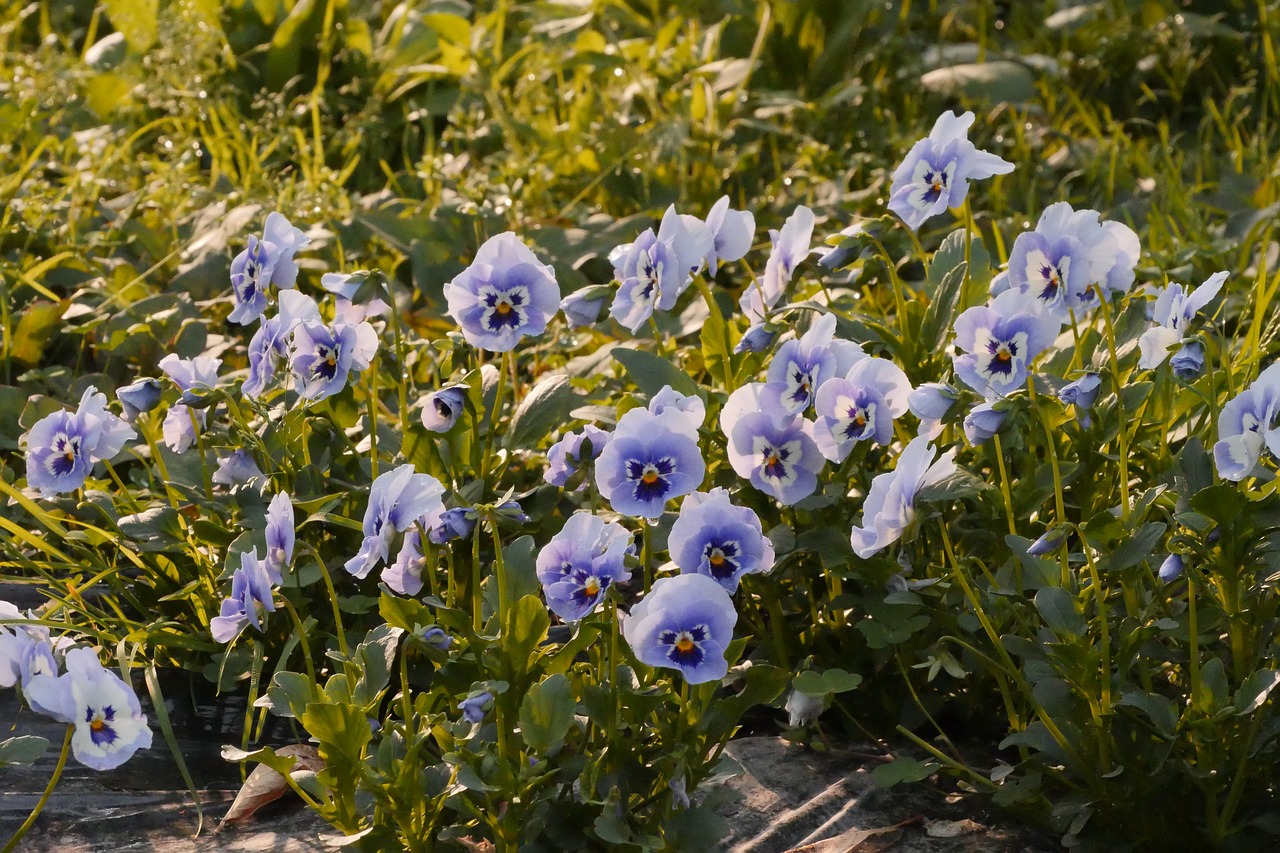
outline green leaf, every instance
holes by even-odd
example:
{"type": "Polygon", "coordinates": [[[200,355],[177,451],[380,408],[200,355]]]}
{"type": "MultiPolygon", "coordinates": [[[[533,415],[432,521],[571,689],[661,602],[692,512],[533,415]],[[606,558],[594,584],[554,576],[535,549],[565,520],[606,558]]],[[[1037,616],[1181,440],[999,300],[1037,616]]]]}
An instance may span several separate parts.
{"type": "Polygon", "coordinates": [[[1236,715],[1242,716],[1252,713],[1262,706],[1271,692],[1280,684],[1280,671],[1274,670],[1261,670],[1250,675],[1236,692],[1234,704],[1236,715]]]}
{"type": "Polygon", "coordinates": [[[155,43],[158,37],[158,22],[159,0],[104,0],[107,15],[113,27],[124,36],[130,48],[136,52],[143,53],[155,43]]]}
{"type": "Polygon", "coordinates": [[[540,598],[535,595],[526,595],[518,600],[512,610],[503,633],[503,648],[506,653],[507,662],[521,674],[527,671],[529,656],[545,638],[550,625],[550,618],[547,610],[540,598]]]}
{"type": "Polygon", "coordinates": [[[1177,725],[1178,719],[1178,712],[1172,701],[1158,694],[1134,691],[1124,693],[1116,704],[1120,706],[1133,707],[1143,711],[1162,735],[1172,736],[1177,725]]]}
{"type": "Polygon", "coordinates": [[[614,348],[611,353],[616,360],[623,365],[629,377],[643,393],[651,397],[655,395],[665,386],[670,386],[675,390],[687,396],[697,396],[705,401],[705,392],[683,371],[670,361],[646,351],[619,346],[614,348]]]}
{"type": "Polygon", "coordinates": [[[934,292],[925,313],[920,332],[921,339],[935,350],[941,348],[950,332],[969,266],[962,261],[947,273],[934,292]]]}
{"type": "Polygon", "coordinates": [[[543,377],[526,395],[514,413],[504,443],[507,448],[530,448],[568,420],[569,414],[576,406],[579,400],[572,388],[569,377],[563,374],[551,374],[543,377]]]}
{"type": "Polygon", "coordinates": [[[306,706],[301,722],[306,730],[319,741],[319,751],[326,764],[325,772],[338,782],[337,788],[353,792],[364,760],[364,750],[373,737],[369,721],[361,710],[354,705],[344,704],[311,703],[306,706]]]}
{"type": "Polygon", "coordinates": [[[928,91],[949,96],[961,96],[988,103],[1028,101],[1036,95],[1035,77],[1027,67],[1019,63],[1005,60],[991,62],[960,64],[933,70],[921,75],[920,85],[928,91]]]}
{"type": "Polygon", "coordinates": [[[373,710],[373,706],[389,682],[401,638],[405,632],[402,628],[381,625],[370,631],[363,642],[357,647],[355,655],[357,661],[361,666],[361,672],[353,693],[353,701],[367,710],[373,710]]]}
{"type": "Polygon", "coordinates": [[[1060,640],[1084,635],[1088,628],[1086,621],[1079,611],[1075,597],[1068,591],[1060,587],[1046,587],[1039,590],[1034,597],[1034,604],[1047,625],[1060,640]]]}
{"type": "Polygon", "coordinates": [[[0,767],[31,764],[48,749],[50,742],[45,738],[37,736],[20,736],[0,741],[0,767]]]}
{"type": "Polygon", "coordinates": [[[1164,535],[1167,525],[1162,522],[1149,522],[1142,525],[1135,534],[1122,542],[1113,553],[1098,562],[1099,571],[1117,571],[1129,568],[1152,557],[1157,551],[1157,547],[1164,535]]]}
{"type": "Polygon", "coordinates": [[[938,764],[931,762],[922,762],[913,758],[899,758],[888,764],[880,765],[870,772],[870,776],[880,788],[887,789],[902,783],[922,781],[937,772],[941,768],[938,764]]]}
{"type": "Polygon", "coordinates": [[[545,754],[554,750],[561,745],[573,722],[576,704],[569,680],[563,674],[555,674],[530,688],[520,706],[519,717],[522,737],[527,746],[533,751],[545,754]]]}
{"type": "Polygon", "coordinates": [[[266,706],[277,716],[288,718],[298,718],[303,714],[308,703],[314,700],[314,684],[304,675],[288,671],[276,671],[266,692],[266,706]]]}

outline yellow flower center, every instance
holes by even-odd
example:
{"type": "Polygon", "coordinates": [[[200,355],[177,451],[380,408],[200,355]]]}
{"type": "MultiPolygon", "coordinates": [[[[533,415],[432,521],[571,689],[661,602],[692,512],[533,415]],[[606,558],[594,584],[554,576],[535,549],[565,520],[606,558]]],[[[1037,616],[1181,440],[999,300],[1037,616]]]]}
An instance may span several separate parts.
{"type": "Polygon", "coordinates": [[[654,470],[651,469],[644,472],[641,478],[642,482],[647,485],[652,485],[657,482],[659,478],[658,473],[654,470]]]}
{"type": "Polygon", "coordinates": [[[676,642],[676,649],[682,653],[687,653],[693,650],[695,645],[691,637],[684,635],[676,642]]]}
{"type": "Polygon", "coordinates": [[[498,314],[504,316],[510,313],[512,309],[510,304],[504,301],[499,301],[495,307],[498,314]]]}
{"type": "Polygon", "coordinates": [[[584,584],[584,591],[590,596],[594,596],[598,594],[600,590],[600,583],[598,579],[594,577],[589,577],[584,584]]]}

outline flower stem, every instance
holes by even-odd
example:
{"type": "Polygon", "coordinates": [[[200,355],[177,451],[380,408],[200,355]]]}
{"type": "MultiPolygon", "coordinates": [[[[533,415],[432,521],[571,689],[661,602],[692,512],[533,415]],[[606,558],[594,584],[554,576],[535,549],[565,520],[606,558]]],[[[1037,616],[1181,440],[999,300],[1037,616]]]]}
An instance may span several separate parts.
{"type": "Polygon", "coordinates": [[[2,849],[0,853],[12,853],[22,839],[34,824],[39,815],[42,811],[61,777],[69,754],[72,737],[75,730],[74,725],[68,725],[66,731],[60,755],[52,776],[44,792],[34,808],[27,818],[2,849]]]}
{"type": "Polygon", "coordinates": [[[1004,461],[1004,456],[999,435],[993,435],[996,459],[1000,475],[1001,487],[1005,508],[1009,532],[1012,536],[1017,534],[1016,525],[1012,501],[1009,478],[1004,461]]]}

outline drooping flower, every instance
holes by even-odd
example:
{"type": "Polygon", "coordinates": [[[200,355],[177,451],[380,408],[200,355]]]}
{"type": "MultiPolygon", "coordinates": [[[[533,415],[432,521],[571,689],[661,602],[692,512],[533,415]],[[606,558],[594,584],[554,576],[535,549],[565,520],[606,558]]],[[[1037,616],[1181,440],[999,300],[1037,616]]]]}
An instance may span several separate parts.
{"type": "Polygon", "coordinates": [[[264,320],[250,341],[248,348],[249,374],[241,386],[242,393],[251,398],[260,397],[274,377],[281,362],[288,360],[289,346],[294,328],[301,323],[321,324],[319,308],[314,299],[295,290],[280,292],[278,300],[278,311],[276,316],[264,320]]]}
{"type": "MultiPolygon", "coordinates": [[[[12,687],[19,682],[21,669],[21,660],[29,639],[20,627],[12,627],[8,625],[0,624],[0,688],[12,687]]],[[[8,601],[0,600],[0,620],[15,620],[23,618],[20,609],[8,601]]]]}
{"type": "Polygon", "coordinates": [[[814,424],[799,415],[788,414],[780,402],[778,389],[763,383],[750,383],[736,390],[730,397],[721,412],[721,427],[727,439],[727,455],[732,468],[756,488],[787,505],[791,505],[813,493],[817,486],[817,473],[826,465],[814,439],[814,424]]]}
{"type": "Polygon", "coordinates": [[[559,308],[560,294],[553,268],[541,263],[527,246],[512,232],[505,232],[489,239],[479,248],[471,265],[447,284],[444,289],[449,315],[460,327],[468,343],[475,347],[495,352],[511,351],[523,336],[541,334],[559,308]]]}
{"type": "Polygon", "coordinates": [[[941,421],[960,396],[958,390],[945,383],[930,382],[921,385],[908,394],[908,406],[911,412],[921,420],[918,433],[931,439],[936,437],[942,430],[941,421]]]}
{"type": "Polygon", "coordinates": [[[116,390],[116,395],[122,406],[126,422],[133,422],[139,414],[151,411],[159,405],[162,392],[162,387],[159,380],[151,377],[144,377],[116,390]]]}
{"type": "Polygon", "coordinates": [[[705,466],[697,440],[696,426],[691,426],[691,416],[673,406],[657,414],[645,409],[631,409],[620,419],[612,437],[597,458],[594,471],[597,488],[618,513],[656,519],[663,513],[667,501],[694,492],[703,480],[705,466]]]}
{"type": "Polygon", "coordinates": [[[217,372],[222,360],[218,358],[203,356],[190,359],[183,358],[171,352],[159,361],[158,366],[183,392],[194,390],[211,390],[217,387],[218,380],[217,372]]]}
{"type": "MultiPolygon", "coordinates": [[[[475,512],[472,508],[464,507],[457,507],[443,511],[437,518],[424,517],[424,526],[428,531],[428,540],[434,544],[442,544],[459,539],[465,539],[471,536],[476,524],[476,517],[475,512]]],[[[502,514],[501,506],[498,511],[502,514]]]]}
{"type": "Polygon", "coordinates": [[[558,487],[563,487],[568,483],[569,479],[587,464],[598,457],[611,438],[609,433],[591,424],[586,424],[580,431],[572,432],[566,435],[548,449],[548,464],[544,476],[545,482],[558,487]]]}
{"type": "Polygon", "coordinates": [[[281,582],[283,570],[291,563],[296,539],[295,518],[293,506],[289,494],[284,491],[274,495],[268,506],[265,531],[266,547],[265,563],[272,582],[277,584],[281,582]]]}
{"type": "Polygon", "coordinates": [[[1189,341],[1183,345],[1170,361],[1171,367],[1176,377],[1185,382],[1189,382],[1195,379],[1203,371],[1205,355],[1203,343],[1196,341],[1189,341]]]}
{"type": "Polygon", "coordinates": [[[790,284],[796,267],[809,255],[815,216],[807,206],[799,205],[785,222],[781,230],[770,230],[771,250],[763,275],[747,285],[740,297],[739,306],[753,325],[765,321],[768,310],[776,305],[790,284]]]}
{"type": "Polygon", "coordinates": [[[388,559],[391,541],[395,533],[404,531],[417,520],[428,514],[434,515],[444,511],[442,496],[444,491],[443,485],[433,476],[416,472],[412,464],[404,464],[392,470],[381,473],[373,482],[362,528],[365,537],[358,553],[344,565],[346,570],[357,578],[363,578],[380,562],[388,559]]]}
{"type": "Polygon", "coordinates": [[[705,420],[706,406],[702,398],[696,395],[684,395],[667,385],[652,396],[646,409],[653,415],[661,415],[668,411],[674,411],[684,420],[687,431],[695,434],[705,420]]]}
{"type": "Polygon", "coordinates": [[[743,574],[768,572],[774,563],[774,547],[764,534],[760,519],[751,508],[734,506],[726,490],[718,488],[706,493],[694,493],[685,498],[678,517],[670,531],[668,548],[672,559],[683,573],[695,573],[709,576],[731,593],[735,592],[743,574]]]}
{"type": "Polygon", "coordinates": [[[298,270],[292,256],[310,242],[303,231],[291,225],[283,215],[275,211],[267,217],[262,240],[250,235],[247,247],[233,259],[231,267],[231,281],[235,306],[227,320],[233,323],[246,324],[262,315],[268,301],[266,292],[270,284],[282,289],[292,288],[296,281],[298,270]]]}
{"type": "Polygon", "coordinates": [[[1017,290],[1001,293],[986,306],[975,306],[964,311],[955,321],[956,346],[964,352],[953,357],[956,375],[970,387],[986,398],[1003,396],[1025,384],[1028,364],[1052,342],[1060,328],[1058,320],[1041,310],[1037,302],[1017,290]]]}
{"type": "Polygon", "coordinates": [[[996,155],[979,150],[966,137],[975,117],[971,111],[959,116],[949,110],[937,119],[928,137],[917,142],[892,175],[889,206],[912,230],[917,230],[924,221],[948,208],[956,208],[964,203],[968,191],[968,181],[1012,172],[1014,165],[996,155]]]}
{"type": "Polygon", "coordinates": [[[734,354],[741,354],[745,352],[763,352],[771,346],[777,333],[771,330],[762,322],[757,322],[750,326],[740,339],[734,350],[734,354]]]}
{"type": "Polygon", "coordinates": [[[908,411],[911,386],[904,372],[891,360],[875,357],[867,357],[857,361],[845,374],[826,379],[817,390],[816,411],[819,417],[815,429],[815,438],[818,448],[826,458],[834,462],[843,462],[859,441],[870,440],[885,446],[892,442],[894,421],[908,411]]]}
{"type": "Polygon", "coordinates": [[[1059,400],[1065,405],[1071,405],[1075,407],[1077,421],[1087,429],[1091,422],[1091,417],[1088,411],[1093,405],[1100,391],[1101,381],[1099,374],[1090,372],[1060,389],[1058,393],[1059,400]]]}
{"type": "Polygon", "coordinates": [[[493,704],[494,694],[488,690],[474,692],[457,704],[459,710],[467,721],[473,724],[477,724],[482,722],[493,704]]]}
{"type": "Polygon", "coordinates": [[[1073,312],[1077,317],[1098,303],[1098,294],[1091,284],[1115,292],[1123,292],[1133,284],[1133,267],[1137,260],[1139,249],[1136,234],[1121,222],[1100,223],[1098,211],[1088,210],[1074,211],[1067,202],[1059,202],[1045,209],[1033,231],[1021,233],[1015,240],[1008,263],[1008,282],[1011,289],[1027,293],[1040,303],[1046,312],[1060,321],[1067,322],[1073,312]]]}
{"type": "Polygon", "coordinates": [[[451,385],[436,391],[430,392],[423,397],[421,403],[421,419],[424,427],[433,432],[442,433],[447,432],[453,427],[464,408],[467,386],[451,385]]]}
{"type": "Polygon", "coordinates": [[[1181,576],[1184,570],[1184,561],[1181,555],[1174,553],[1170,553],[1162,563],[1158,571],[1158,575],[1161,581],[1168,583],[1176,579],[1181,576]]]}
{"type": "Polygon", "coordinates": [[[252,625],[257,631],[262,631],[261,613],[275,611],[272,590],[272,582],[266,563],[258,558],[256,551],[241,552],[241,565],[233,574],[231,595],[222,602],[219,615],[210,621],[211,635],[216,642],[227,643],[234,639],[246,625],[252,625]]]}
{"type": "Polygon", "coordinates": [[[253,457],[247,450],[237,449],[227,456],[219,458],[217,463],[218,467],[211,477],[212,483],[230,486],[251,483],[256,479],[265,481],[265,476],[256,463],[253,457]]]}
{"type": "Polygon", "coordinates": [[[1227,271],[1221,271],[1213,275],[1193,291],[1185,292],[1179,283],[1170,283],[1160,294],[1155,303],[1152,319],[1156,325],[1144,332],[1139,339],[1140,354],[1139,367],[1143,369],[1155,369],[1167,358],[1169,349],[1183,341],[1195,316],[1219,293],[1228,275],[1227,271]]]}
{"type": "Polygon", "coordinates": [[[1066,539],[1069,531],[1068,527],[1055,527],[1049,529],[1032,543],[1027,549],[1027,554],[1038,557],[1042,557],[1057,551],[1066,539]]]}
{"type": "Polygon", "coordinates": [[[699,574],[682,574],[658,579],[647,596],[634,606],[622,625],[623,634],[633,653],[641,662],[654,667],[678,669],[690,685],[720,680],[728,673],[726,650],[731,641],[737,615],[728,592],[712,578],[699,574]]]}
{"type": "Polygon", "coordinates": [[[127,422],[106,410],[107,397],[91,385],[85,390],[74,413],[63,411],[54,412],[38,421],[25,436],[27,475],[28,485],[46,496],[73,491],[83,486],[95,462],[113,458],[136,433],[127,422]]]}
{"type": "Polygon", "coordinates": [[[1238,482],[1251,475],[1259,460],[1264,444],[1273,454],[1280,455],[1280,430],[1273,427],[1280,408],[1280,362],[1267,368],[1245,389],[1224,405],[1218,419],[1218,440],[1214,447],[1215,465],[1220,476],[1225,479],[1238,482]]]}
{"type": "Polygon", "coordinates": [[[549,609],[566,622],[578,621],[590,614],[604,598],[610,586],[630,580],[630,574],[625,565],[625,557],[634,550],[631,533],[616,523],[607,522],[588,512],[577,512],[539,553],[536,563],[537,576],[543,588],[549,609]]]}
{"type": "Polygon", "coordinates": [[[998,408],[996,402],[987,402],[976,406],[965,416],[962,426],[964,433],[971,446],[976,446],[989,440],[998,433],[1006,418],[1008,413],[1006,409],[998,408]]]}
{"type": "Polygon", "coordinates": [[[421,532],[417,526],[409,528],[405,533],[401,548],[395,561],[384,566],[380,579],[394,592],[400,595],[415,596],[423,589],[422,573],[426,567],[427,559],[422,546],[421,532]]]}
{"type": "Polygon", "coordinates": [[[853,526],[851,534],[851,544],[856,555],[864,559],[869,558],[900,538],[915,519],[914,501],[917,494],[927,486],[941,481],[955,472],[954,447],[935,460],[935,448],[922,436],[912,440],[902,452],[894,470],[875,477],[863,506],[862,524],[853,526]]]}
{"type": "Polygon", "coordinates": [[[170,407],[162,424],[162,435],[164,443],[177,454],[185,453],[195,442],[199,431],[204,429],[206,421],[206,411],[202,409],[194,409],[182,404],[175,404],[170,407]]]}
{"type": "Polygon", "coordinates": [[[785,341],[778,349],[770,363],[767,374],[767,383],[778,388],[780,401],[787,413],[796,414],[806,411],[814,402],[819,386],[828,379],[844,375],[859,361],[867,357],[860,346],[853,342],[835,338],[836,316],[828,313],[817,318],[803,336],[785,341]]]}
{"type": "Polygon", "coordinates": [[[560,307],[571,327],[590,327],[597,323],[608,297],[612,290],[608,285],[589,285],[570,294],[561,300],[560,307]]]}
{"type": "Polygon", "coordinates": [[[329,326],[304,320],[296,325],[293,332],[290,366],[295,379],[295,389],[300,397],[309,400],[322,400],[344,389],[351,371],[362,371],[368,367],[377,351],[378,339],[372,326],[364,322],[354,325],[336,324],[329,326]]]}
{"type": "Polygon", "coordinates": [[[356,324],[370,317],[380,316],[390,310],[390,306],[375,293],[386,293],[385,288],[380,287],[375,290],[372,286],[366,291],[368,298],[362,296],[356,301],[361,289],[374,275],[365,269],[348,274],[328,273],[321,276],[321,286],[327,291],[335,294],[335,322],[356,324]]]}
{"type": "Polygon", "coordinates": [[[730,200],[727,195],[717,200],[708,213],[705,222],[713,237],[713,246],[705,257],[710,277],[716,275],[719,263],[736,261],[744,258],[754,239],[755,223],[752,212],[729,209],[730,200]]]}
{"type": "Polygon", "coordinates": [[[691,281],[691,277],[700,270],[708,253],[714,249],[714,236],[705,223],[693,216],[677,214],[673,204],[665,212],[656,235],[649,228],[615,256],[611,254],[619,287],[610,309],[610,315],[620,324],[634,333],[652,316],[655,310],[670,311],[691,281]]]}

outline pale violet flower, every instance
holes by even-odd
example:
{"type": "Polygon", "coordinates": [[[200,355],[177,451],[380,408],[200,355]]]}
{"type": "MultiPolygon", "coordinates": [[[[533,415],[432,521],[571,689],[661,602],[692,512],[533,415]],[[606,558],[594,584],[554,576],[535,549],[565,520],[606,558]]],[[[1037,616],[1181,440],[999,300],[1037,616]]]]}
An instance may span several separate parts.
{"type": "Polygon", "coordinates": [[[162,437],[165,444],[174,452],[178,454],[185,453],[196,441],[199,431],[204,429],[206,421],[206,411],[202,409],[194,409],[182,404],[175,404],[169,408],[162,425],[162,437]]]}
{"type": "Polygon", "coordinates": [[[107,397],[91,385],[85,390],[74,413],[63,411],[54,412],[38,421],[24,437],[26,449],[27,483],[46,497],[75,490],[83,486],[95,462],[113,458],[136,433],[124,420],[106,410],[107,397]]]}
{"type": "Polygon", "coordinates": [[[672,404],[657,415],[647,409],[632,409],[623,415],[609,441],[596,460],[594,474],[596,486],[617,513],[654,519],[661,517],[668,500],[691,493],[699,487],[705,474],[705,466],[698,443],[696,426],[691,415],[672,404]]]}
{"type": "Polygon", "coordinates": [[[923,384],[909,393],[907,402],[910,410],[920,421],[918,434],[933,439],[942,431],[942,420],[960,396],[958,390],[945,383],[932,382],[923,384]]]}
{"type": "Polygon", "coordinates": [[[693,216],[678,214],[673,205],[666,210],[656,235],[650,228],[615,256],[611,254],[619,287],[610,309],[610,315],[634,334],[657,310],[670,311],[702,266],[706,255],[714,249],[714,236],[705,223],[693,216]]]}
{"type": "Polygon", "coordinates": [[[558,534],[538,553],[536,571],[550,610],[566,622],[576,622],[593,612],[614,583],[625,583],[631,577],[624,560],[634,551],[631,533],[616,523],[606,521],[586,511],[573,514],[558,534]]]}
{"type": "Polygon", "coordinates": [[[216,642],[227,643],[234,639],[245,626],[251,625],[258,631],[262,630],[261,613],[275,611],[272,590],[272,580],[266,563],[258,558],[256,551],[241,552],[240,566],[233,574],[231,595],[222,602],[219,615],[210,620],[210,632],[216,642]]]}
{"type": "Polygon", "coordinates": [[[292,337],[290,366],[295,382],[295,389],[301,398],[309,400],[321,400],[339,392],[345,387],[350,373],[362,371],[368,367],[377,351],[378,343],[377,334],[370,324],[362,322],[355,325],[337,324],[330,326],[318,323],[304,321],[295,325],[292,337]]]}
{"type": "Polygon", "coordinates": [[[815,428],[815,439],[819,449],[826,458],[834,462],[843,462],[858,442],[868,440],[887,446],[892,441],[894,421],[908,411],[911,386],[904,372],[890,360],[876,357],[858,359],[844,375],[827,378],[818,389],[816,397],[816,412],[819,417],[815,428]]]}
{"type": "Polygon", "coordinates": [[[1268,367],[1246,388],[1224,405],[1218,419],[1218,440],[1214,447],[1215,465],[1220,476],[1231,481],[1241,481],[1252,474],[1259,461],[1264,444],[1274,455],[1280,455],[1280,429],[1273,428],[1280,405],[1280,362],[1268,367]]]}
{"type": "Polygon", "coordinates": [[[987,402],[976,406],[965,416],[962,426],[964,433],[971,446],[976,446],[989,440],[998,433],[1008,414],[1007,410],[997,407],[997,403],[987,402]]]}
{"type": "Polygon", "coordinates": [[[182,358],[176,354],[170,353],[160,360],[157,366],[184,392],[195,390],[211,390],[217,387],[218,379],[218,369],[221,364],[221,359],[207,356],[201,356],[191,359],[182,358]]]}
{"type": "Polygon", "coordinates": [[[797,414],[806,411],[814,402],[818,389],[826,380],[845,375],[855,363],[867,357],[861,347],[853,342],[835,338],[836,318],[834,314],[824,314],[815,320],[804,335],[784,342],[773,356],[767,372],[767,384],[778,389],[781,403],[788,413],[797,414]]]}
{"type": "Polygon", "coordinates": [[[66,672],[54,680],[42,675],[45,682],[40,702],[48,715],[59,721],[74,724],[71,743],[72,754],[81,764],[100,771],[111,770],[123,764],[138,750],[151,747],[152,735],[138,699],[131,686],[114,673],[105,669],[92,649],[80,647],[68,650],[64,660],[66,672]]]}
{"type": "Polygon", "coordinates": [[[444,512],[443,499],[444,487],[436,478],[428,474],[417,473],[412,464],[404,464],[392,470],[381,473],[373,482],[362,527],[364,539],[359,552],[345,564],[346,570],[357,578],[363,578],[380,562],[388,559],[391,542],[396,532],[402,532],[423,516],[444,512]]]}
{"type": "Polygon", "coordinates": [[[1156,325],[1144,332],[1139,339],[1140,354],[1139,367],[1143,369],[1155,369],[1168,357],[1169,349],[1181,343],[1187,334],[1192,320],[1220,291],[1228,275],[1227,271],[1220,271],[1213,275],[1197,288],[1185,293],[1181,284],[1171,283],[1161,292],[1155,304],[1152,319],[1156,325]]]}
{"type": "MultiPolygon", "coordinates": [[[[588,423],[580,431],[570,432],[548,449],[547,458],[548,463],[543,477],[549,484],[563,488],[572,477],[586,465],[598,457],[611,438],[609,433],[588,423]],[[586,443],[587,450],[583,451],[586,443]]],[[[585,488],[587,483],[583,482],[579,488],[585,488]]]]}
{"type": "Polygon", "coordinates": [[[505,232],[488,239],[478,250],[470,266],[445,285],[444,292],[450,317],[460,326],[466,341],[474,347],[495,352],[511,351],[523,337],[541,334],[559,308],[560,292],[552,267],[541,263],[529,248],[513,232],[505,232]]]}
{"type": "Polygon", "coordinates": [[[689,684],[699,684],[723,679],[728,670],[726,654],[738,616],[728,592],[712,578],[701,574],[683,574],[658,579],[647,596],[635,605],[622,623],[622,632],[634,655],[648,666],[678,669],[689,684]]]}
{"type": "Polygon", "coordinates": [[[917,142],[892,175],[889,206],[912,230],[918,230],[923,221],[947,209],[961,206],[967,196],[969,181],[1012,172],[1014,165],[996,155],[979,150],[967,139],[968,131],[976,118],[971,111],[960,115],[947,111],[937,119],[928,137],[917,142]]]}
{"type": "Polygon", "coordinates": [[[875,477],[863,506],[862,524],[853,526],[851,533],[851,543],[854,553],[866,560],[899,539],[915,519],[915,497],[921,490],[950,476],[957,470],[954,462],[955,448],[950,449],[935,461],[935,449],[926,437],[921,436],[912,440],[900,455],[894,470],[875,477]]]}
{"type": "Polygon", "coordinates": [[[447,432],[453,427],[464,408],[467,387],[463,385],[451,385],[437,391],[426,393],[421,402],[421,420],[425,428],[432,432],[441,433],[447,432]]]}
{"type": "Polygon", "coordinates": [[[964,311],[955,321],[955,346],[963,352],[952,357],[956,375],[974,390],[988,399],[1005,395],[1025,384],[1029,363],[1055,339],[1061,323],[1053,316],[1043,311],[1038,301],[1018,291],[1005,291],[985,306],[975,306],[964,311]]]}
{"type": "Polygon", "coordinates": [[[246,324],[259,317],[268,303],[266,292],[271,284],[281,289],[293,288],[299,270],[292,256],[309,243],[309,239],[303,231],[291,225],[283,215],[274,211],[266,219],[262,240],[250,235],[247,248],[233,259],[231,266],[231,280],[235,306],[227,321],[234,323],[246,324]]]}
{"type": "Polygon", "coordinates": [[[303,322],[317,325],[322,322],[318,306],[314,299],[295,290],[280,292],[277,304],[278,310],[276,315],[263,321],[250,341],[248,348],[249,374],[242,384],[241,390],[244,395],[254,399],[260,397],[274,378],[280,364],[288,359],[290,340],[295,327],[303,322]]]}
{"type": "Polygon", "coordinates": [[[116,390],[116,396],[122,406],[125,420],[132,423],[140,414],[154,410],[159,404],[162,393],[162,386],[159,380],[151,377],[144,377],[116,390]]]}
{"type": "Polygon", "coordinates": [[[764,321],[769,310],[775,306],[784,294],[792,279],[796,267],[809,255],[814,223],[814,213],[807,207],[799,205],[785,222],[781,230],[770,230],[771,250],[763,275],[746,286],[739,300],[740,307],[753,325],[764,321]]]}
{"type": "Polygon", "coordinates": [[[218,467],[211,477],[212,483],[229,486],[244,484],[251,484],[254,480],[265,481],[265,476],[258,466],[250,453],[243,449],[237,449],[228,456],[219,458],[217,463],[218,467]]]}
{"type": "Polygon", "coordinates": [[[718,488],[706,493],[697,492],[686,497],[669,535],[669,549],[672,559],[683,573],[695,573],[709,576],[731,593],[735,592],[743,574],[768,572],[774,564],[774,549],[770,540],[764,535],[760,519],[752,509],[733,505],[726,489],[718,488]]]}
{"type": "Polygon", "coordinates": [[[825,466],[825,460],[815,441],[813,423],[797,414],[790,414],[782,404],[778,389],[763,383],[748,383],[731,394],[721,412],[721,427],[726,437],[728,459],[735,472],[750,482],[752,486],[786,505],[791,505],[812,494],[817,489],[817,474],[825,466]]]}
{"type": "Polygon", "coordinates": [[[272,582],[277,584],[281,582],[283,570],[291,563],[296,540],[295,516],[293,507],[289,494],[285,492],[275,494],[268,506],[265,531],[266,547],[265,565],[272,582]]]}
{"type": "Polygon", "coordinates": [[[709,275],[715,276],[719,263],[736,261],[744,258],[754,239],[755,223],[752,212],[731,209],[728,195],[721,197],[711,208],[706,218],[705,222],[713,236],[713,246],[705,257],[709,275]]]}
{"type": "Polygon", "coordinates": [[[560,308],[571,327],[590,327],[596,324],[612,289],[606,285],[590,285],[565,296],[560,303],[560,308]]]}

